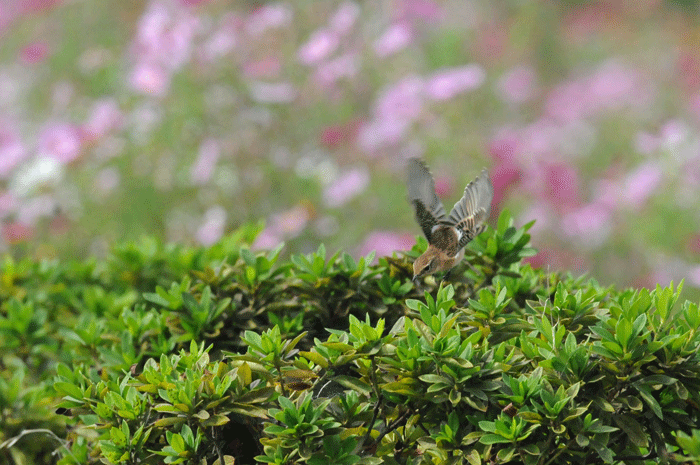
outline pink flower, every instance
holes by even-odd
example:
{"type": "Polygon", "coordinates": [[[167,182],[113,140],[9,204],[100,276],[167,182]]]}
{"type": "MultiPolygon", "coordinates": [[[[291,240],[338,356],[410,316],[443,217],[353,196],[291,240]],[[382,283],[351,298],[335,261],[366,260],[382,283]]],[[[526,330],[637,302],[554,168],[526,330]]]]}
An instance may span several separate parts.
{"type": "Polygon", "coordinates": [[[291,22],[293,14],[291,9],[287,6],[281,3],[276,3],[272,4],[267,4],[252,12],[245,22],[247,33],[252,36],[260,36],[269,29],[281,28],[286,26],[291,22]]]}
{"type": "Polygon", "coordinates": [[[161,66],[152,63],[140,62],[136,66],[132,71],[129,81],[133,89],[141,93],[160,97],[166,95],[170,82],[170,77],[161,66]]]}
{"type": "Polygon", "coordinates": [[[414,239],[412,235],[407,233],[398,233],[390,231],[379,230],[371,233],[367,236],[360,247],[360,255],[366,255],[372,251],[376,251],[376,257],[387,256],[391,255],[394,251],[404,251],[410,249],[414,243],[414,239]]]}
{"type": "Polygon", "coordinates": [[[39,146],[38,150],[40,155],[53,158],[61,163],[68,163],[78,158],[81,151],[81,138],[79,130],[75,125],[67,124],[56,124],[51,125],[44,129],[39,139],[39,146]]]}
{"type": "Polygon", "coordinates": [[[404,138],[412,122],[405,119],[378,118],[361,124],[358,133],[358,144],[365,152],[372,153],[386,146],[394,145],[404,138]]]}
{"type": "Polygon", "coordinates": [[[324,189],[323,197],[326,205],[330,207],[340,207],[365,190],[369,183],[369,174],[366,169],[357,168],[348,171],[342,174],[324,189]]]}
{"type": "Polygon", "coordinates": [[[12,173],[13,169],[27,157],[28,152],[22,142],[18,133],[11,128],[9,124],[5,123],[0,123],[0,178],[6,178],[12,173]]]}
{"type": "Polygon", "coordinates": [[[190,168],[190,178],[193,183],[199,185],[203,185],[209,181],[213,173],[215,167],[220,155],[221,150],[218,142],[214,139],[206,139],[200,146],[198,156],[197,158],[190,168]]]}
{"type": "Polygon", "coordinates": [[[633,106],[637,107],[646,104],[650,99],[652,94],[647,80],[636,70],[627,68],[613,61],[605,63],[591,75],[572,81],[566,82],[553,90],[548,97],[546,104],[547,113],[556,118],[566,120],[585,118],[597,112],[633,106]]]}
{"type": "Polygon", "coordinates": [[[105,136],[111,131],[119,127],[123,120],[123,116],[115,100],[111,98],[105,98],[96,101],[93,105],[92,111],[87,121],[83,124],[82,129],[84,136],[88,139],[93,140],[101,138],[105,136]]]}
{"type": "Polygon", "coordinates": [[[495,137],[491,142],[489,146],[489,153],[494,161],[499,162],[512,162],[518,147],[518,138],[513,134],[506,134],[495,137]]]}
{"type": "Polygon", "coordinates": [[[496,87],[499,95],[505,101],[513,103],[522,103],[527,101],[532,98],[534,91],[536,75],[534,70],[530,67],[525,66],[521,66],[513,69],[502,75],[497,82],[496,87]]]}
{"type": "Polygon", "coordinates": [[[522,169],[517,164],[506,161],[498,164],[490,170],[490,176],[494,189],[494,194],[493,205],[496,209],[501,203],[506,193],[510,187],[517,184],[523,175],[522,169]]]}
{"type": "Polygon", "coordinates": [[[412,75],[404,78],[395,84],[382,90],[377,100],[374,111],[376,116],[383,119],[394,118],[408,120],[412,120],[418,117],[423,110],[424,105],[423,100],[423,94],[425,86],[422,78],[412,75]]]}
{"type": "Polygon", "coordinates": [[[29,241],[34,236],[35,230],[32,226],[16,221],[6,224],[2,228],[2,236],[6,243],[15,244],[29,241]]]}
{"type": "Polygon", "coordinates": [[[295,237],[301,233],[306,226],[310,218],[310,212],[304,205],[298,205],[290,209],[281,213],[272,216],[270,223],[271,231],[275,232],[277,235],[284,238],[289,237],[295,237]]]}
{"type": "Polygon", "coordinates": [[[673,119],[666,122],[662,127],[660,133],[660,138],[666,148],[671,149],[675,148],[681,143],[688,139],[691,132],[690,128],[681,120],[677,119],[673,119]]]}
{"type": "Polygon", "coordinates": [[[409,45],[413,38],[413,34],[410,26],[405,23],[399,23],[391,25],[374,43],[373,47],[376,54],[379,58],[384,58],[397,52],[409,45]]]}
{"type": "Polygon", "coordinates": [[[359,120],[352,120],[343,124],[327,127],[323,129],[320,135],[320,142],[328,148],[335,148],[343,144],[345,144],[356,137],[359,125],[359,120]]]}
{"type": "Polygon", "coordinates": [[[198,25],[198,18],[192,15],[189,9],[176,8],[171,2],[152,1],[139,21],[135,46],[137,61],[146,61],[159,64],[167,71],[173,71],[178,69],[189,60],[192,48],[192,41],[198,25]]]}
{"type": "Polygon", "coordinates": [[[249,84],[250,86],[251,97],[256,101],[260,103],[289,103],[295,100],[297,92],[293,85],[287,82],[273,83],[267,83],[259,81],[254,81],[249,84]]]}
{"type": "Polygon", "coordinates": [[[569,206],[576,205],[579,200],[579,178],[575,167],[564,163],[554,163],[546,166],[542,172],[545,189],[545,196],[557,206],[569,206]]]}
{"type": "Polygon", "coordinates": [[[440,19],[444,16],[443,12],[439,5],[435,1],[429,0],[404,0],[396,3],[397,10],[396,14],[398,17],[410,20],[433,21],[440,19]]]}
{"type": "Polygon", "coordinates": [[[481,86],[485,80],[486,74],[483,68],[475,64],[471,64],[462,67],[449,69],[438,72],[427,79],[425,92],[427,96],[435,100],[447,100],[453,98],[461,93],[475,89],[481,86]]]}
{"type": "Polygon", "coordinates": [[[330,26],[332,30],[341,35],[347,34],[358,18],[360,13],[360,7],[354,2],[346,1],[338,8],[330,20],[330,26]]]}
{"type": "Polygon", "coordinates": [[[209,246],[217,242],[221,238],[223,234],[227,216],[226,211],[222,206],[215,206],[208,209],[204,215],[203,224],[200,226],[195,235],[197,240],[204,246],[209,246]]]}
{"type": "Polygon", "coordinates": [[[383,90],[375,103],[374,118],[361,126],[358,135],[358,144],[367,152],[373,152],[385,146],[394,144],[403,138],[412,123],[421,113],[423,109],[423,94],[424,84],[422,79],[417,76],[408,76],[394,85],[383,90]]]}
{"type": "Polygon", "coordinates": [[[627,175],[622,187],[621,198],[620,200],[636,209],[641,208],[662,182],[662,171],[659,165],[653,162],[649,162],[642,165],[627,175]]]}
{"type": "Polygon", "coordinates": [[[451,196],[454,190],[454,181],[451,177],[443,176],[436,175],[434,179],[435,187],[435,191],[439,198],[445,198],[451,196]]]}
{"type": "Polygon", "coordinates": [[[335,51],[339,44],[339,39],[337,34],[331,30],[321,29],[313,33],[306,43],[298,50],[298,57],[301,62],[306,65],[312,65],[322,60],[335,51]]]}
{"type": "Polygon", "coordinates": [[[243,67],[243,71],[247,77],[256,79],[263,78],[274,78],[278,76],[281,70],[281,64],[278,58],[274,57],[267,57],[256,61],[250,62],[246,62],[243,67]]]}
{"type": "Polygon", "coordinates": [[[46,43],[40,42],[34,42],[24,47],[21,51],[20,56],[23,62],[27,64],[33,64],[38,63],[44,60],[48,55],[48,47],[46,43]]]}
{"type": "Polygon", "coordinates": [[[238,37],[240,29],[243,24],[243,19],[232,13],[228,13],[222,17],[217,28],[202,45],[201,53],[206,61],[212,62],[226,55],[235,48],[239,41],[238,37]]]}
{"type": "Polygon", "coordinates": [[[612,215],[609,209],[605,205],[598,203],[590,203],[579,208],[564,215],[562,219],[562,231],[571,238],[576,240],[576,243],[588,249],[594,249],[600,247],[608,238],[612,231],[612,215]]]}
{"type": "Polygon", "coordinates": [[[260,250],[268,250],[273,249],[279,245],[284,239],[281,238],[268,227],[263,230],[256,238],[252,245],[251,244],[251,249],[255,251],[260,250]]]}
{"type": "Polygon", "coordinates": [[[316,81],[325,86],[329,86],[333,84],[339,79],[353,77],[358,71],[358,65],[357,60],[354,54],[346,54],[338,57],[327,62],[319,64],[314,75],[316,81]]]}

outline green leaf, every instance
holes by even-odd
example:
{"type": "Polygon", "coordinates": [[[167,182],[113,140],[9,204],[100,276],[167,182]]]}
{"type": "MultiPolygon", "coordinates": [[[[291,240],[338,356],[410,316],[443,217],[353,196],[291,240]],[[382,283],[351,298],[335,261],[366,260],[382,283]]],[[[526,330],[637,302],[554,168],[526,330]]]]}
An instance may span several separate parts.
{"type": "Polygon", "coordinates": [[[620,429],[624,431],[632,442],[637,446],[647,448],[648,446],[648,436],[638,421],[633,417],[631,415],[622,413],[623,414],[613,415],[612,418],[620,429]]]}

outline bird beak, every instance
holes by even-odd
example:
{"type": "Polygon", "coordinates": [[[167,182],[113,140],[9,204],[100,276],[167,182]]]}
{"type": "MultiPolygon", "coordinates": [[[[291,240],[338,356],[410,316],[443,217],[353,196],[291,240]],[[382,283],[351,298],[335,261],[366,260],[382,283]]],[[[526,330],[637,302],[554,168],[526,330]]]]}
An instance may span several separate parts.
{"type": "Polygon", "coordinates": [[[418,284],[418,276],[414,275],[412,279],[412,282],[415,284],[413,285],[418,284]]]}

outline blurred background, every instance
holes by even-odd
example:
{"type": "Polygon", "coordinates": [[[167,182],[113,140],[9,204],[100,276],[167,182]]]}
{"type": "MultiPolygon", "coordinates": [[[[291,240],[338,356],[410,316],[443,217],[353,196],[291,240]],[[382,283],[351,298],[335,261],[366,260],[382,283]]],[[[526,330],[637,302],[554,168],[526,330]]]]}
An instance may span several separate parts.
{"type": "Polygon", "coordinates": [[[448,210],[483,166],[489,168],[496,192],[491,224],[506,207],[521,225],[535,218],[532,242],[541,252],[530,260],[537,266],[588,274],[606,284],[648,286],[686,278],[686,285],[700,287],[700,135],[700,5],[697,0],[551,1],[436,0],[240,2],[216,0],[3,0],[0,4],[0,251],[40,258],[103,256],[115,241],[151,234],[169,241],[209,244],[243,223],[264,221],[265,227],[254,246],[264,248],[286,241],[285,254],[314,251],[319,243],[359,255],[376,249],[380,255],[411,247],[419,231],[406,196],[404,167],[407,157],[424,157],[434,173],[437,189],[448,210]]]}

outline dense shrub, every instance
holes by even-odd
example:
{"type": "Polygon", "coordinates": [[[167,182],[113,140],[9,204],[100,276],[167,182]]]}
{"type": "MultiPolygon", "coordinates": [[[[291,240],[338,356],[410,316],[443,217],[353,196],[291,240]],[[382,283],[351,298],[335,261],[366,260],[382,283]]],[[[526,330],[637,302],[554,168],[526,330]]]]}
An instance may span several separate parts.
{"type": "Polygon", "coordinates": [[[323,246],[313,253],[280,259],[281,248],[259,254],[248,249],[259,227],[245,227],[210,249],[165,246],[150,240],[118,247],[108,261],[35,263],[29,260],[3,262],[0,284],[0,463],[127,463],[419,464],[468,463],[671,463],[700,459],[700,355],[700,311],[694,302],[677,303],[682,286],[641,290],[601,288],[595,281],[532,269],[521,260],[530,254],[528,228],[515,229],[506,212],[496,226],[470,243],[466,261],[443,282],[430,276],[418,288],[411,283],[411,262],[427,245],[421,240],[405,255],[375,259],[372,254],[356,260],[342,251],[329,258],[323,246]]]}

